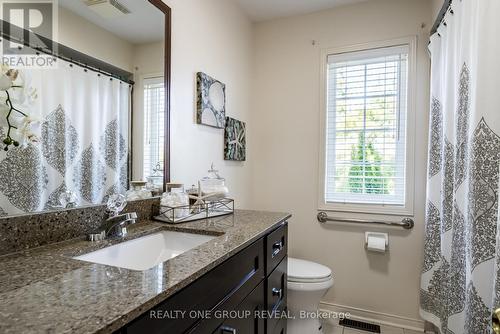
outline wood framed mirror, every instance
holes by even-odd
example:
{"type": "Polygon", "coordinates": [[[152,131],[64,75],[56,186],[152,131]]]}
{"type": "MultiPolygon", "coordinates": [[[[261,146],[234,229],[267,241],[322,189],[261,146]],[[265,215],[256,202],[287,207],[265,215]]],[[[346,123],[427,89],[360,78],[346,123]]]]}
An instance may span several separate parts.
{"type": "Polygon", "coordinates": [[[171,45],[172,23],[172,19],[171,8],[161,0],[147,0],[164,13],[165,17],[164,50],[164,76],[165,98],[164,104],[165,116],[164,122],[165,126],[164,165],[163,186],[163,191],[166,191],[166,185],[170,180],[170,112],[171,90],[171,45]]]}

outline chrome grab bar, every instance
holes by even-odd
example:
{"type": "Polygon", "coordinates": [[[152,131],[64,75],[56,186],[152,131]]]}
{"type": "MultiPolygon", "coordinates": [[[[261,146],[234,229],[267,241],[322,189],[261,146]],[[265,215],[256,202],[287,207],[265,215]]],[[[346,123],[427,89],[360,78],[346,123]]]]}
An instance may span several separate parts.
{"type": "Polygon", "coordinates": [[[317,219],[320,223],[333,222],[353,223],[358,224],[379,224],[393,226],[398,226],[408,230],[414,228],[414,219],[407,217],[403,218],[401,222],[377,221],[357,219],[343,218],[329,217],[326,212],[319,212],[317,215],[317,219]]]}

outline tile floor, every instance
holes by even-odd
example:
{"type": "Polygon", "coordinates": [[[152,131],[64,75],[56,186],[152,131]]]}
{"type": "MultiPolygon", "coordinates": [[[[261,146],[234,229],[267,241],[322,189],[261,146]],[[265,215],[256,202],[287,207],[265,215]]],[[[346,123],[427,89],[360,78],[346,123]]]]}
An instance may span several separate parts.
{"type": "MultiPolygon", "coordinates": [[[[335,324],[326,324],[324,328],[324,334],[370,334],[370,332],[362,331],[357,330],[340,326],[339,327],[338,322],[335,324]]],[[[422,332],[394,327],[385,325],[381,325],[381,334],[422,334],[422,332]]]]}

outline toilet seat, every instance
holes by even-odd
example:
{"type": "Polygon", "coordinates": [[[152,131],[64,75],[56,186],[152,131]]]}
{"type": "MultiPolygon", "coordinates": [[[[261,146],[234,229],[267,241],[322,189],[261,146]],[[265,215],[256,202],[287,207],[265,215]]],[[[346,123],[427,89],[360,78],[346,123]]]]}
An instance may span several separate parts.
{"type": "Polygon", "coordinates": [[[289,283],[310,284],[317,284],[321,286],[325,285],[319,283],[329,283],[332,279],[332,273],[331,269],[327,267],[317,263],[305,260],[293,258],[288,258],[288,279],[287,279],[289,283]]]}
{"type": "Polygon", "coordinates": [[[330,276],[324,278],[318,279],[310,279],[304,278],[290,277],[288,278],[288,282],[303,283],[320,283],[328,281],[332,279],[332,278],[331,274],[330,276]]]}

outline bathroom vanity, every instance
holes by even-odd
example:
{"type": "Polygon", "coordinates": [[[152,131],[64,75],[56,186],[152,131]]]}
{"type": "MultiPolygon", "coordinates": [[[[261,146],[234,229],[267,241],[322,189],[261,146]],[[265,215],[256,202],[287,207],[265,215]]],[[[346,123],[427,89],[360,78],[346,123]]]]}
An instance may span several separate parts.
{"type": "Polygon", "coordinates": [[[280,334],[286,331],[285,320],[280,319],[286,307],[287,237],[287,226],[284,222],[269,230],[261,237],[168,299],[149,310],[119,331],[121,333],[136,334],[145,333],[218,333],[222,334],[239,333],[273,333],[280,334]]]}
{"type": "MultiPolygon", "coordinates": [[[[287,237],[287,220],[290,214],[237,210],[233,215],[172,226],[143,219],[129,230],[127,237],[122,240],[108,240],[93,242],[78,238],[0,256],[0,333],[48,332],[97,333],[216,333],[220,334],[239,333],[286,333],[286,319],[282,316],[286,309],[287,237]],[[135,270],[74,259],[79,256],[132,240],[137,240],[162,231],[181,232],[187,234],[211,236],[210,240],[146,270],[135,270]]],[[[32,221],[33,225],[40,224],[43,233],[47,223],[32,221]]],[[[138,251],[137,257],[145,256],[138,251]]]]}

